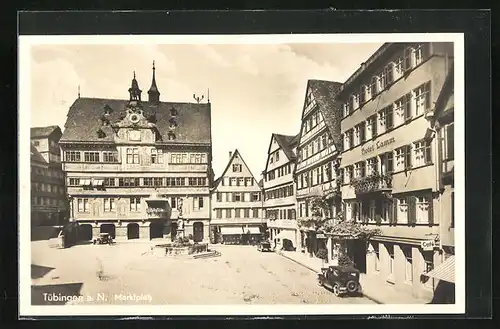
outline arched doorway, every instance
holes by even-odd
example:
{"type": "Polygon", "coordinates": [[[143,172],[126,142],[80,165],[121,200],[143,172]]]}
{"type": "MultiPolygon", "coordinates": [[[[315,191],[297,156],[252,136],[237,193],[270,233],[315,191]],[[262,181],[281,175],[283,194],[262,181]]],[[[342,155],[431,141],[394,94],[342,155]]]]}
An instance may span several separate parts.
{"type": "Polygon", "coordinates": [[[204,224],[201,222],[195,222],[193,225],[193,238],[194,242],[200,242],[203,240],[204,232],[204,224]]]}
{"type": "Polygon", "coordinates": [[[114,239],[116,236],[116,229],[114,224],[102,224],[100,227],[100,232],[102,233],[106,233],[110,234],[110,236],[114,239]]]}
{"type": "Polygon", "coordinates": [[[92,240],[93,236],[92,229],[92,225],[88,224],[81,224],[79,228],[80,236],[81,240],[86,241],[92,240]]]}
{"type": "Polygon", "coordinates": [[[150,225],[150,239],[158,238],[162,238],[163,236],[163,222],[152,222],[150,225]]]}
{"type": "Polygon", "coordinates": [[[127,225],[127,239],[138,239],[139,237],[139,224],[135,223],[131,223],[127,225]]]}

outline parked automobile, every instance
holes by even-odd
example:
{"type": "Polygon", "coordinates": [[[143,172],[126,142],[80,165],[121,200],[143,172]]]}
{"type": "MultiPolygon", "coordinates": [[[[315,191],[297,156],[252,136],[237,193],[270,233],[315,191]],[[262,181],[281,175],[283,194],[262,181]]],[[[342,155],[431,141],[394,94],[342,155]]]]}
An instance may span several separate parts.
{"type": "Polygon", "coordinates": [[[321,269],[321,273],[318,273],[318,285],[331,289],[336,296],[352,295],[357,294],[361,294],[362,292],[361,284],[359,282],[360,275],[360,271],[351,266],[329,266],[329,267],[321,269]]]}
{"type": "Polygon", "coordinates": [[[268,241],[262,241],[260,242],[259,242],[257,250],[261,252],[266,251],[273,251],[273,249],[270,242],[268,241]]]}
{"type": "Polygon", "coordinates": [[[94,244],[108,244],[110,245],[114,243],[113,239],[109,233],[100,233],[98,237],[95,239],[93,241],[94,244]]]}

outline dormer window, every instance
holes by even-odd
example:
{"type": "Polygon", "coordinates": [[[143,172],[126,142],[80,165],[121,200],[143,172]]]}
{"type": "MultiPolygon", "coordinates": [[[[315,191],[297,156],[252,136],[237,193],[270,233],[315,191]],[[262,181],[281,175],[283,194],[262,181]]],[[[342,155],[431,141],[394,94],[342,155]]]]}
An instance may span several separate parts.
{"type": "Polygon", "coordinates": [[[170,111],[171,116],[173,117],[177,116],[178,113],[176,109],[174,108],[173,107],[170,111]]]}
{"type": "Polygon", "coordinates": [[[98,139],[99,138],[104,138],[106,135],[100,128],[97,132],[98,139]]]}
{"type": "Polygon", "coordinates": [[[176,135],[172,132],[169,132],[168,135],[168,140],[174,140],[176,139],[176,135]]]}
{"type": "Polygon", "coordinates": [[[176,121],[172,118],[169,120],[169,124],[171,125],[169,125],[171,129],[175,129],[177,126],[177,125],[176,121]]]}
{"type": "Polygon", "coordinates": [[[113,111],[113,110],[107,103],[104,107],[104,114],[106,115],[110,115],[113,111]]]}

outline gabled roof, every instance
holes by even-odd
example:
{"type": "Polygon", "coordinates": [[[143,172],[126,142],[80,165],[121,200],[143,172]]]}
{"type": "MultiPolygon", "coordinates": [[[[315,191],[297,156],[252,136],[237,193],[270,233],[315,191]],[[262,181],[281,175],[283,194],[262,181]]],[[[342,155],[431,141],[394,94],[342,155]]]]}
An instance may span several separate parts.
{"type": "Polygon", "coordinates": [[[276,140],[280,147],[288,158],[291,161],[295,160],[296,156],[296,155],[293,150],[298,144],[300,137],[300,133],[298,134],[293,136],[289,135],[273,134],[273,136],[276,140]]]}
{"type": "MultiPolygon", "coordinates": [[[[336,97],[343,83],[323,80],[308,80],[306,92],[311,88],[313,96],[323,117],[337,149],[340,149],[342,143],[341,136],[341,123],[340,102],[336,102],[336,97]]],[[[304,102],[304,109],[305,107],[305,100],[304,102]]],[[[304,110],[303,115],[304,117],[304,110]]]]}
{"type": "Polygon", "coordinates": [[[40,163],[47,164],[46,160],[45,159],[36,148],[33,144],[30,144],[30,148],[31,152],[30,158],[31,162],[35,162],[40,163]]]}
{"type": "Polygon", "coordinates": [[[232,154],[224,170],[220,176],[215,180],[214,185],[214,190],[217,189],[218,185],[222,179],[225,175],[234,159],[237,155],[238,155],[241,160],[242,161],[244,166],[247,168],[255,182],[258,184],[257,180],[256,180],[254,175],[250,169],[247,165],[243,158],[239,152],[238,149],[235,149],[235,150],[232,154]]]}
{"type": "MultiPolygon", "coordinates": [[[[184,143],[190,143],[211,144],[211,107],[210,103],[188,103],[162,102],[155,104],[143,101],[140,102],[146,116],[156,114],[156,120],[155,125],[162,138],[162,142],[168,142],[169,144],[184,143]],[[168,134],[171,130],[169,121],[171,118],[171,109],[175,109],[177,113],[174,119],[178,126],[173,131],[175,135],[175,140],[168,140],[168,134]]],[[[130,104],[128,100],[107,99],[97,98],[77,98],[69,110],[61,142],[69,142],[73,141],[84,142],[114,142],[113,129],[108,126],[102,126],[101,118],[104,113],[104,108],[107,107],[110,113],[108,117],[111,123],[115,123],[120,121],[127,105],[130,104]],[[104,133],[104,137],[100,138],[97,132],[101,129],[104,133]]]]}
{"type": "Polygon", "coordinates": [[[61,134],[61,130],[59,126],[55,125],[50,125],[52,126],[40,127],[31,127],[31,131],[30,132],[31,138],[44,138],[48,137],[53,133],[58,130],[61,134]]]}

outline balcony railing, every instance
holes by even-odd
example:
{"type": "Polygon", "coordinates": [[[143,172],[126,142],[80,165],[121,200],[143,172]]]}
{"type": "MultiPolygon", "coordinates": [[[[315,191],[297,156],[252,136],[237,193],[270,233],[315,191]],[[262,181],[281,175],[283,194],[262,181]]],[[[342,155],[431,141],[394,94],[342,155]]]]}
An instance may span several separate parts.
{"type": "Polygon", "coordinates": [[[392,189],[392,175],[384,174],[377,174],[372,175],[360,178],[356,178],[352,180],[350,184],[354,189],[356,194],[363,194],[382,191],[387,191],[392,189]]]}

